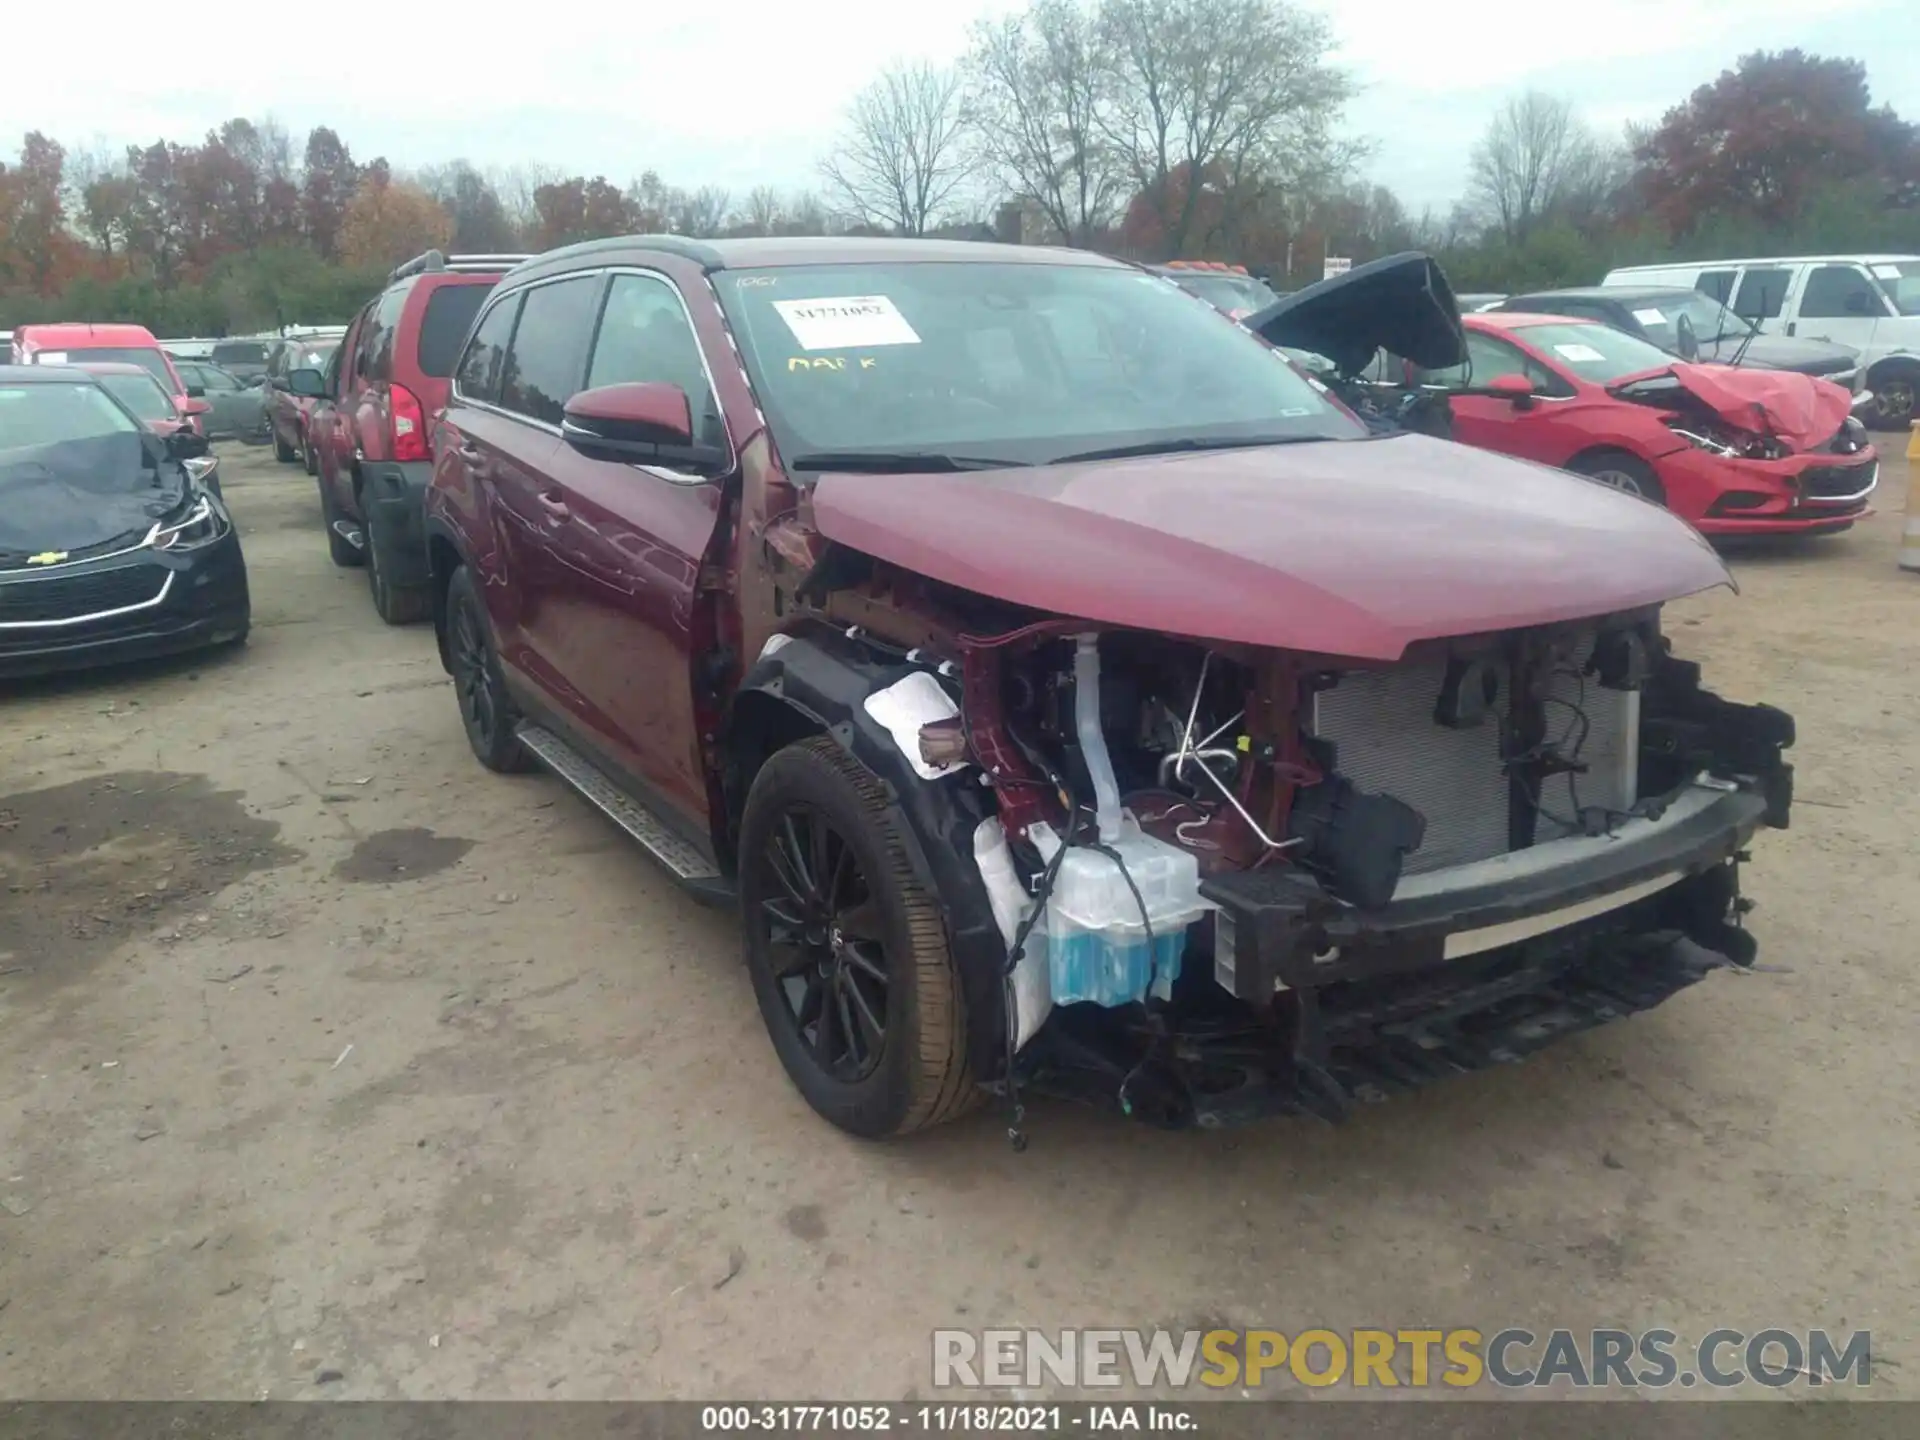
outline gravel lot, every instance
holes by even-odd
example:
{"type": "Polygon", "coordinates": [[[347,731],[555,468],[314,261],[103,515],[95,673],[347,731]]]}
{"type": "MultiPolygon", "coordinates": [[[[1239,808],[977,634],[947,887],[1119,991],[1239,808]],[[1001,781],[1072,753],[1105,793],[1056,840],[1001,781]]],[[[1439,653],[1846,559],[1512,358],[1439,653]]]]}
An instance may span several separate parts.
{"type": "Polygon", "coordinates": [[[225,472],[253,574],[256,631],[243,653],[31,687],[0,700],[0,1388],[6,1397],[902,1397],[928,1389],[931,1328],[942,1325],[1580,1326],[1872,1327],[1876,1394],[1908,1395],[1916,1320],[1916,947],[1920,926],[1920,578],[1895,569],[1906,472],[1889,464],[1879,515],[1843,537],[1738,551],[1742,590],[1675,606],[1669,627],[1724,694],[1784,705],[1801,724],[1794,830],[1761,836],[1748,880],[1769,973],[1716,976],[1657,1011],[1567,1043],[1524,1066],[1460,1080],[1329,1128],[1298,1120],[1226,1134],[1164,1135],[1068,1107],[1040,1106],[1019,1156],[990,1112],[904,1145],[857,1144],[815,1119],[788,1085],[763,1035],[728,916],[699,909],[557,781],[486,774],[469,756],[428,629],[380,626],[360,575],[328,564],[312,481],[261,451],[227,447],[225,472]]]}

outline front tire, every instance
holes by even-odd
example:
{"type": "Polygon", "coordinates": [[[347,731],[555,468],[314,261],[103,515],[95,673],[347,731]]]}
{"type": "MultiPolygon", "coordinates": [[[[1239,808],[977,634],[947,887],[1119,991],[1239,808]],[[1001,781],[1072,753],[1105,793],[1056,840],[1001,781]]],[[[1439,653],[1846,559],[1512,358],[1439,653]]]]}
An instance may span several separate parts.
{"type": "Polygon", "coordinates": [[[272,441],[276,460],[282,463],[294,463],[299,457],[294,448],[286,442],[276,424],[271,426],[272,441]]]}
{"type": "Polygon", "coordinates": [[[342,568],[355,568],[364,563],[363,553],[333,527],[342,518],[337,511],[323,477],[319,483],[321,509],[327,540],[330,558],[335,565],[342,568]]]}
{"type": "Polygon", "coordinates": [[[447,654],[464,730],[475,756],[487,768],[499,773],[517,773],[531,768],[532,760],[515,735],[519,714],[508,694],[488,621],[468,567],[461,565],[450,578],[447,595],[447,654]]]}
{"type": "Polygon", "coordinates": [[[1868,408],[1866,421],[1874,429],[1884,431],[1905,431],[1920,414],[1920,367],[1893,363],[1869,376],[1868,386],[1875,398],[1868,408]]]}
{"type": "Polygon", "coordinates": [[[1608,487],[1664,507],[1667,501],[1664,489],[1651,467],[1633,455],[1620,450],[1601,450],[1577,457],[1566,467],[1608,487]]]}
{"type": "Polygon", "coordinates": [[[815,737],[784,748],[760,769],[747,800],[740,833],[740,893],[747,963],[764,1022],[789,1077],[815,1111],[843,1130],[868,1139],[900,1136],[956,1118],[980,1098],[966,1061],[966,1014],[936,897],[917,875],[880,782],[829,737],[815,737]]]}

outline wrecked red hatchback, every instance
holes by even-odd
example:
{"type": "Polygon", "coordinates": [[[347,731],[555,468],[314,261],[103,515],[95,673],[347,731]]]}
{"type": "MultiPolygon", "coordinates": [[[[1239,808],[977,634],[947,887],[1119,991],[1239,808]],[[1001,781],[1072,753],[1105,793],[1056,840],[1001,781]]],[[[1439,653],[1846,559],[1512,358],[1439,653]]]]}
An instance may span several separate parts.
{"type": "Polygon", "coordinates": [[[1279,1112],[1324,1115],[1459,1071],[1515,1060],[1564,1034],[1652,1006],[1721,966],[1753,963],[1737,869],[1755,829],[1789,818],[1791,718],[1716,697],[1660,632],[1662,603],[1731,582],[1707,544],[1673,516],[1575,476],[1363,422],[1256,336],[1143,270],[1078,252],[920,241],[631,238],[559,249],[509,272],[474,323],[442,420],[427,507],[436,626],[472,750],[495,771],[543,764],[614,820],[699,896],[739,905],[754,992],[784,1068],[821,1115],[862,1136],[900,1135],[957,1115],[983,1097],[1049,1093],[1096,1100],[1157,1124],[1215,1126],[1279,1112]]]}

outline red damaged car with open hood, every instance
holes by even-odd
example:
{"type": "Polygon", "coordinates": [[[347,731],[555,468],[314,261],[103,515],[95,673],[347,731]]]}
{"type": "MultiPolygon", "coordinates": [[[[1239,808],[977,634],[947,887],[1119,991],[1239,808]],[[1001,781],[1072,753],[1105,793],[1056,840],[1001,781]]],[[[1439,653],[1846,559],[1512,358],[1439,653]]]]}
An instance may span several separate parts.
{"type": "Polygon", "coordinates": [[[1847,389],[1829,381],[1797,373],[1677,361],[1643,340],[1596,321],[1549,315],[1498,313],[1465,316],[1467,364],[1419,376],[1423,383],[1457,387],[1450,400],[1453,436],[1462,442],[1571,469],[1668,508],[1709,535],[1830,532],[1846,529],[1865,514],[1878,477],[1878,457],[1847,389]]]}
{"type": "MultiPolygon", "coordinates": [[[[474,322],[437,432],[427,514],[436,629],[471,747],[495,771],[544,764],[634,837],[695,895],[738,905],[755,996],[783,1066],[818,1113],[858,1135],[895,1136],[1030,1091],[1096,1099],[1154,1123],[1218,1125],[1276,1112],[1339,1116],[1353,1102],[1528,1054],[1558,1036],[1652,1006],[1719,967],[1754,961],[1737,874],[1754,831],[1789,818],[1791,718],[1715,696],[1660,631],[1663,603],[1731,582],[1705,541],[1669,514],[1582,478],[1363,420],[1259,338],[1146,271],[1086,253],[926,241],[629,237],[559,249],[510,271],[474,322]]],[[[1425,364],[1459,358],[1459,317],[1435,271],[1405,299],[1425,314],[1425,364]]],[[[1353,287],[1355,325],[1379,323],[1365,274],[1353,287]]]]}

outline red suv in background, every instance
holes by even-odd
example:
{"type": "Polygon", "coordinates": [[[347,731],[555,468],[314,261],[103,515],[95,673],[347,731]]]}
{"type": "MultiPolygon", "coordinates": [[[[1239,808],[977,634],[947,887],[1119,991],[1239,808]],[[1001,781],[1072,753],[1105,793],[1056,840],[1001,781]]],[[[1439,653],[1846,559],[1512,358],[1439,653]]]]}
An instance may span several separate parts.
{"type": "Polygon", "coordinates": [[[203,406],[190,408],[188,388],[153,334],[143,326],[128,324],[67,323],[30,324],[15,330],[12,340],[13,361],[19,364],[95,364],[122,363],[138,365],[165,386],[178,411],[185,416],[194,432],[204,435],[203,406]]]}
{"type": "Polygon", "coordinates": [[[308,425],[316,402],[314,397],[293,394],[288,377],[293,370],[305,368],[324,372],[340,342],[339,336],[288,337],[276,342],[269,352],[264,376],[267,430],[274,447],[275,458],[283,463],[302,462],[309,475],[317,473],[316,461],[309,443],[308,425]]]}
{"type": "Polygon", "coordinates": [[[366,565],[376,611],[390,625],[426,618],[430,608],[421,501],[432,475],[431,426],[449,398],[449,379],[475,313],[502,275],[525,257],[514,255],[451,256],[432,250],[394,269],[387,288],[353,319],[324,375],[314,368],[297,368],[288,375],[290,393],[316,401],[308,423],[308,442],[315,460],[330,553],[339,566],[366,565]]]}

